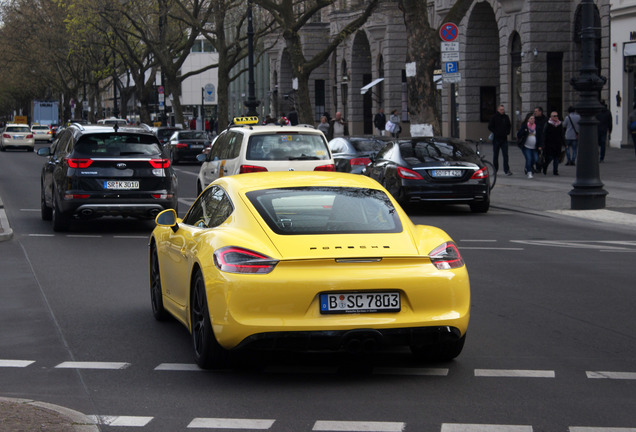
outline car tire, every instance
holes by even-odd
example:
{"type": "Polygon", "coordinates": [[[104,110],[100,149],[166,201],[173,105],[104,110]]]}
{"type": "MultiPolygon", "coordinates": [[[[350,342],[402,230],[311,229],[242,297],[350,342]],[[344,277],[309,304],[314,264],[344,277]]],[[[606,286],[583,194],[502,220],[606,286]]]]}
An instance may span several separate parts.
{"type": "Polygon", "coordinates": [[[34,147],[27,147],[27,152],[34,152],[34,147]]]}
{"type": "Polygon", "coordinates": [[[485,201],[480,201],[469,204],[472,213],[488,213],[490,202],[488,197],[485,201]]]}
{"type": "Polygon", "coordinates": [[[0,151],[5,152],[6,150],[4,146],[2,145],[0,145],[0,151]]]}
{"type": "Polygon", "coordinates": [[[55,190],[53,190],[52,197],[52,220],[53,230],[56,232],[64,232],[68,230],[70,226],[70,218],[61,211],[57,204],[56,195],[55,190]]]}
{"type": "Polygon", "coordinates": [[[166,321],[169,317],[169,313],[164,309],[162,287],[158,256],[155,242],[153,243],[150,250],[150,291],[152,310],[154,318],[158,321],[166,321]]]}
{"type": "Polygon", "coordinates": [[[49,221],[51,220],[53,215],[53,211],[52,208],[47,205],[45,199],[44,185],[42,183],[41,188],[41,219],[45,221],[49,221]]]}
{"type": "Polygon", "coordinates": [[[465,333],[462,337],[454,341],[437,342],[435,344],[419,346],[410,346],[412,352],[417,359],[427,362],[447,362],[452,360],[458,356],[462,351],[465,343],[466,335],[465,333]]]}
{"type": "Polygon", "coordinates": [[[197,182],[197,198],[202,192],[202,187],[200,182],[198,180],[197,182]]]}
{"type": "Polygon", "coordinates": [[[197,270],[193,278],[192,282],[190,304],[190,312],[191,332],[195,356],[195,360],[199,367],[203,369],[219,369],[228,367],[229,363],[229,352],[222,347],[220,345],[216,339],[211,323],[208,307],[204,280],[200,270],[197,270]]]}

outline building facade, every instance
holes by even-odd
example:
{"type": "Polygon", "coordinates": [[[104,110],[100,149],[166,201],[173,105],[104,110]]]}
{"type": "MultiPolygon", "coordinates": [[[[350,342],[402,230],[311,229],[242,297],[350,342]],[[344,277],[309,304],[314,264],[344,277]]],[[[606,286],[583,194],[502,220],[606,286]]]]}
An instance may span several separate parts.
{"type": "MultiPolygon", "coordinates": [[[[476,0],[457,26],[459,49],[458,71],[462,79],[453,85],[442,83],[439,100],[442,114],[442,134],[467,139],[478,139],[488,137],[487,124],[499,104],[503,104],[513,123],[512,140],[517,127],[537,105],[547,111],[556,110],[562,115],[570,105],[577,105],[578,95],[569,81],[579,75],[580,57],[581,2],[577,0],[476,0]]],[[[404,123],[402,129],[408,134],[408,109],[406,85],[406,42],[403,16],[394,0],[382,0],[366,24],[337,48],[328,62],[313,72],[310,83],[315,120],[324,112],[343,112],[352,134],[371,134],[373,114],[382,106],[387,113],[397,108],[404,123]]],[[[322,14],[321,19],[307,25],[303,30],[305,56],[309,57],[322,48],[329,39],[360,13],[365,3],[357,0],[343,0],[322,14]]],[[[273,95],[269,108],[276,116],[292,109],[294,86],[289,59],[282,40],[269,51],[270,85],[273,95]]],[[[610,62],[610,0],[595,0],[595,25],[597,29],[596,59],[600,75],[608,77],[610,62]]],[[[438,29],[455,0],[428,0],[430,26],[438,29]]],[[[601,91],[600,98],[609,102],[609,83],[601,91]]]]}

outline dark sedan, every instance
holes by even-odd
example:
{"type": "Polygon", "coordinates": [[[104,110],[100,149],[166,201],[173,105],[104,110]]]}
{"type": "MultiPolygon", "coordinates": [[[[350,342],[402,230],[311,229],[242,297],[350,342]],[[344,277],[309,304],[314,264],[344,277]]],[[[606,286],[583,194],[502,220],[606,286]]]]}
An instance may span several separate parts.
{"type": "Polygon", "coordinates": [[[181,130],[173,133],[166,145],[173,163],[177,163],[181,161],[193,161],[197,162],[197,155],[201,154],[204,149],[210,146],[211,142],[206,131],[185,130],[181,130]]]}
{"type": "Polygon", "coordinates": [[[377,153],[387,144],[387,140],[379,137],[338,137],[333,139],[329,143],[329,147],[332,153],[337,171],[342,172],[348,172],[356,174],[361,174],[366,166],[372,161],[377,153]]]}
{"type": "Polygon", "coordinates": [[[452,138],[430,137],[418,137],[389,143],[376,155],[375,159],[365,170],[365,174],[373,178],[381,184],[403,205],[418,203],[445,203],[452,204],[463,203],[468,204],[473,212],[483,213],[488,212],[490,201],[489,171],[479,155],[465,142],[452,138]]]}

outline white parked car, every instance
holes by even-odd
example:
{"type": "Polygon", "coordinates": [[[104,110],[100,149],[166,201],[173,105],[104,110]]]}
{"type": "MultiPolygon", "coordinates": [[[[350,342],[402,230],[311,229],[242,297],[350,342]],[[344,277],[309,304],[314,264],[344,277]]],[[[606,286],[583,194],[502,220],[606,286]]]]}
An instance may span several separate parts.
{"type": "Polygon", "coordinates": [[[45,125],[35,125],[35,124],[31,126],[31,131],[33,134],[35,141],[44,141],[51,142],[53,139],[53,134],[49,126],[45,125]]]}

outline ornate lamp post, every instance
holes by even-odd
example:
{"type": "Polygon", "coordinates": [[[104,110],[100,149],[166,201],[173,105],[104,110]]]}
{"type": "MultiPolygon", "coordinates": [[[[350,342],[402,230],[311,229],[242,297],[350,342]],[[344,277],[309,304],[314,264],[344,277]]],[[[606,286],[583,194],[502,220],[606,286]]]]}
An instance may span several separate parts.
{"type": "Polygon", "coordinates": [[[602,108],[597,96],[606,82],[606,78],[598,75],[596,66],[594,49],[595,45],[594,8],[593,0],[583,0],[581,4],[582,8],[582,17],[581,48],[582,52],[580,74],[578,78],[572,78],[571,84],[581,95],[575,110],[581,115],[579,139],[579,150],[576,168],[576,179],[570,192],[571,200],[571,209],[576,210],[598,209],[605,208],[605,198],[607,194],[600,179],[599,172],[598,121],[595,116],[602,108]]]}
{"type": "Polygon", "coordinates": [[[249,0],[247,6],[247,15],[248,25],[247,29],[248,43],[248,97],[244,104],[247,107],[247,116],[258,116],[258,113],[256,109],[259,105],[261,101],[256,100],[255,91],[254,66],[254,36],[252,10],[252,1],[249,0]]]}

